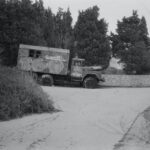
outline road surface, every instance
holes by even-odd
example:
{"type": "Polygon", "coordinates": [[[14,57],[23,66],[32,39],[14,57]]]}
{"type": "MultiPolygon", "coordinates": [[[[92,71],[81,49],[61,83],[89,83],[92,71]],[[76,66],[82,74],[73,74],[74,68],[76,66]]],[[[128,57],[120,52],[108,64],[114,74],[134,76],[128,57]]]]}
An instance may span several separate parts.
{"type": "Polygon", "coordinates": [[[60,109],[61,111],[56,113],[50,114],[47,113],[38,115],[33,115],[9,121],[0,122],[0,150],[112,150],[114,145],[120,140],[138,113],[139,113],[149,106],[150,106],[150,88],[108,88],[92,89],[56,87],[48,87],[44,86],[46,87],[42,87],[44,91],[52,97],[56,108],[60,109]]]}

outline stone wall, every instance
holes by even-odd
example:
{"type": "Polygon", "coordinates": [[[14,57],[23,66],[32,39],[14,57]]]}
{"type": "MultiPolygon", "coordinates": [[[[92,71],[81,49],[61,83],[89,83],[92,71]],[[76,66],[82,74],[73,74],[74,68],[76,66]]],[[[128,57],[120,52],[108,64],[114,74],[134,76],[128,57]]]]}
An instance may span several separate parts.
{"type": "Polygon", "coordinates": [[[150,87],[150,75],[112,75],[104,74],[103,77],[105,78],[105,82],[103,83],[102,84],[102,85],[107,86],[125,87],[150,87]]]}

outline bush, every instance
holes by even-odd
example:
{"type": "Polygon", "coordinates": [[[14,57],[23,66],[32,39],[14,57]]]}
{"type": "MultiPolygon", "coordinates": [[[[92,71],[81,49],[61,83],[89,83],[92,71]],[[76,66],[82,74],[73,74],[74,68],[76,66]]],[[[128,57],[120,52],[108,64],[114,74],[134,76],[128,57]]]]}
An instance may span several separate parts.
{"type": "Polygon", "coordinates": [[[13,69],[11,68],[1,67],[0,65],[0,120],[8,120],[8,119],[20,117],[24,115],[34,113],[51,112],[55,110],[53,106],[53,103],[43,91],[41,87],[36,84],[29,74],[25,73],[14,68],[13,69]]]}

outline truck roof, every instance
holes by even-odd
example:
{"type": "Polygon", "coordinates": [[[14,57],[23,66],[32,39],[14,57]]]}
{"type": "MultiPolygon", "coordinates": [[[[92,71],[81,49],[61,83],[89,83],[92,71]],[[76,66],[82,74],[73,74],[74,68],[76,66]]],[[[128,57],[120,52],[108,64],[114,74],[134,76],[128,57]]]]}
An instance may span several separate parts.
{"type": "Polygon", "coordinates": [[[43,51],[52,51],[66,53],[70,53],[70,50],[69,49],[55,48],[48,47],[40,46],[36,46],[30,45],[20,44],[19,48],[25,49],[29,50],[28,49],[38,50],[43,51]]]}

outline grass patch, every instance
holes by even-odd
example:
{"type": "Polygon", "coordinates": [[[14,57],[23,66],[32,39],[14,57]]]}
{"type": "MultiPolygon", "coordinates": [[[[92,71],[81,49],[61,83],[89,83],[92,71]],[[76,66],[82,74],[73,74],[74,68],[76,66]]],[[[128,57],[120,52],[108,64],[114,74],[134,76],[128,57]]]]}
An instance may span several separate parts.
{"type": "Polygon", "coordinates": [[[0,66],[0,120],[6,120],[14,118],[22,117],[23,115],[27,115],[33,113],[51,112],[55,111],[52,100],[50,100],[48,96],[45,94],[40,86],[36,84],[30,75],[14,68],[9,68],[0,66]]]}

